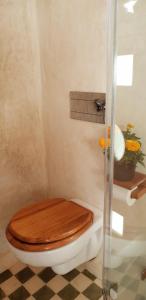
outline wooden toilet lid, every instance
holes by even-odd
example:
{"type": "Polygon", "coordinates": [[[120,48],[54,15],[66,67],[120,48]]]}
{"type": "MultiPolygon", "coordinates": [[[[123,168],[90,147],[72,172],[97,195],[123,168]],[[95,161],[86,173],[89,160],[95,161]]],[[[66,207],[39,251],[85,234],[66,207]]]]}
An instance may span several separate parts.
{"type": "Polygon", "coordinates": [[[74,202],[63,199],[57,198],[59,199],[50,199],[36,203],[21,210],[13,217],[8,226],[7,231],[12,237],[21,242],[33,245],[34,244],[42,244],[53,243],[58,244],[58,242],[62,240],[66,240],[74,235],[76,236],[80,231],[83,232],[85,227],[86,229],[93,223],[93,213],[89,210],[79,205],[74,202]]]}

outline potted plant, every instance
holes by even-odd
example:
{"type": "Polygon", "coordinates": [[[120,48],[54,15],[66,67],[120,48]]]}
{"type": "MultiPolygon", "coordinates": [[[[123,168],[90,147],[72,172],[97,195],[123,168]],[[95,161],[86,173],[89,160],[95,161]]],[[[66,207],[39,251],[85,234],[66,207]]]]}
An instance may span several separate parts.
{"type": "MultiPolygon", "coordinates": [[[[114,165],[114,179],[125,181],[131,180],[135,175],[135,171],[138,163],[144,166],[144,159],[145,155],[142,150],[142,147],[141,138],[137,137],[136,133],[134,131],[134,126],[131,124],[127,124],[126,130],[122,131],[124,136],[125,142],[125,152],[123,158],[119,161],[115,160],[114,165]]],[[[99,139],[99,144],[102,149],[105,154],[106,149],[109,157],[110,141],[110,130],[109,128],[108,135],[108,139],[106,139],[102,137],[99,139]]]]}

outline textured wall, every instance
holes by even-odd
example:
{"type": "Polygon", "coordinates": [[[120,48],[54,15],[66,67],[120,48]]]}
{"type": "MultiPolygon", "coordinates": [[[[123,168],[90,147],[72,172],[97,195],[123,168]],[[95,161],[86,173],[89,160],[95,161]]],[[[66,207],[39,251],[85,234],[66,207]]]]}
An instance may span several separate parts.
{"type": "Polygon", "coordinates": [[[105,61],[106,21],[106,1],[94,0],[73,0],[41,1],[37,0],[40,37],[41,59],[44,100],[43,102],[44,122],[47,152],[47,168],[50,187],[49,192],[51,196],[58,196],[77,197],[103,208],[103,156],[98,147],[98,138],[101,134],[104,126],[102,125],[79,121],[70,119],[69,114],[69,91],[72,90],[98,92],[105,92],[105,61]]]}
{"type": "Polygon", "coordinates": [[[105,1],[95,0],[55,0],[6,0],[0,0],[0,99],[1,103],[0,110],[0,145],[1,149],[0,166],[0,195],[0,215],[2,229],[12,213],[29,200],[43,196],[47,190],[50,196],[78,197],[103,209],[103,155],[98,147],[98,138],[103,132],[105,126],[96,124],[69,119],[69,94],[70,90],[98,92],[105,92],[105,28],[106,22],[105,1]],[[40,56],[39,51],[37,30],[39,30],[40,56]],[[35,6],[37,1],[37,11],[38,23],[37,25],[35,6]],[[43,108],[43,119],[41,114],[43,108]]]}
{"type": "MultiPolygon", "coordinates": [[[[1,0],[0,3],[0,225],[2,230],[10,216],[21,206],[27,201],[40,198],[45,194],[47,186],[47,176],[45,162],[45,152],[41,111],[41,103],[42,99],[41,90],[40,72],[39,51],[37,36],[35,1],[31,0],[1,0]]],[[[0,251],[3,251],[1,246],[0,251]]]]}
{"type": "MultiPolygon", "coordinates": [[[[104,196],[104,158],[98,146],[98,138],[103,133],[104,125],[97,124],[69,119],[69,91],[78,91],[105,92],[106,72],[105,66],[106,54],[106,0],[42,0],[37,0],[38,16],[40,36],[41,65],[42,69],[43,102],[44,124],[47,154],[47,169],[49,181],[49,195],[54,196],[76,197],[88,202],[92,203],[103,210],[104,196]]],[[[99,278],[102,278],[102,259],[103,251],[97,259],[89,263],[86,267],[99,278]]]]}

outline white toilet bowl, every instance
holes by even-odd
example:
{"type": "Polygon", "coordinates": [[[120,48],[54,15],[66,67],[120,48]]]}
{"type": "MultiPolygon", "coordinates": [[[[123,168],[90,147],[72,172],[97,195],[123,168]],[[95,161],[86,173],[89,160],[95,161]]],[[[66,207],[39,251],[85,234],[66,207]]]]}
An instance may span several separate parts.
{"type": "Polygon", "coordinates": [[[49,250],[45,251],[37,251],[33,252],[21,250],[16,247],[9,241],[8,242],[10,248],[13,252],[23,263],[31,265],[37,267],[45,267],[49,266],[53,269],[55,273],[60,274],[64,274],[70,271],[75,268],[81,264],[90,260],[96,257],[101,247],[102,241],[102,234],[101,230],[102,226],[102,216],[100,212],[97,208],[82,201],[77,199],[70,199],[74,202],[92,211],[94,216],[92,225],[83,233],[76,239],[69,243],[56,249],[49,250]]]}

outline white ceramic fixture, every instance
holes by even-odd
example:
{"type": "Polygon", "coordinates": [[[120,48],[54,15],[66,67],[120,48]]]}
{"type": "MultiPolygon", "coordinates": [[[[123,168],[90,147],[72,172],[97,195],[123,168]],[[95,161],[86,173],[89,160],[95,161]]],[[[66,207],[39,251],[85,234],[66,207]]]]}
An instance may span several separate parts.
{"type": "Polygon", "coordinates": [[[20,261],[24,262],[23,263],[37,267],[46,267],[48,266],[52,268],[54,272],[58,274],[62,274],[62,275],[67,273],[81,264],[86,262],[96,257],[101,247],[102,243],[102,218],[101,214],[97,208],[84,202],[80,200],[74,199],[70,199],[78,204],[91,210],[94,214],[93,224],[78,238],[72,242],[66,245],[56,249],[44,251],[36,252],[30,252],[21,250],[16,248],[8,242],[10,248],[20,261]]]}

